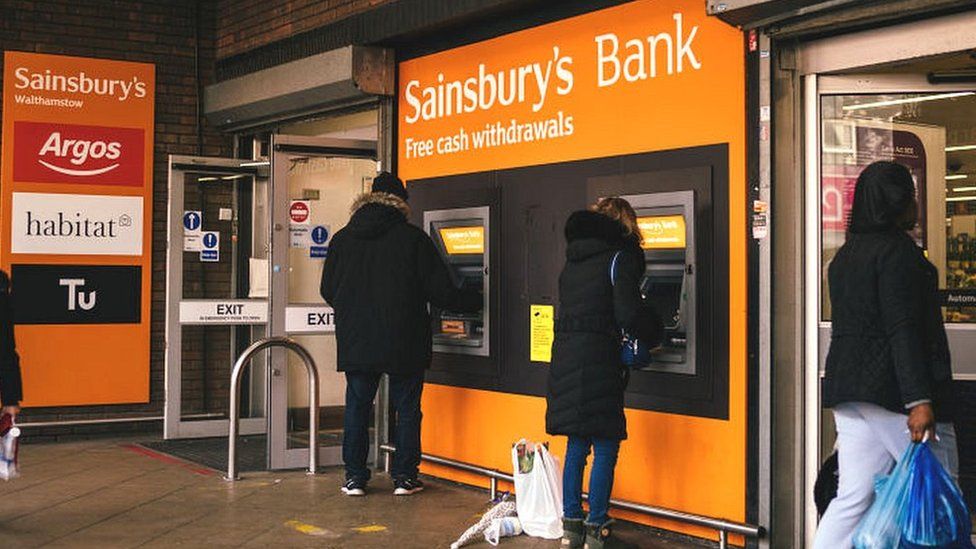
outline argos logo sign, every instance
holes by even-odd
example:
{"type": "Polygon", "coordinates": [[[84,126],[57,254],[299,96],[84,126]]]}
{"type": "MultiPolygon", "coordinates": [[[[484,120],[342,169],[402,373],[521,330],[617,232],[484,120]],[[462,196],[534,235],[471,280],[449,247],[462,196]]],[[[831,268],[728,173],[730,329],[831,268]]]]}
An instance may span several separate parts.
{"type": "Polygon", "coordinates": [[[14,179],[19,182],[74,183],[142,187],[144,180],[144,130],[137,129],[17,121],[14,130],[14,179]]]}

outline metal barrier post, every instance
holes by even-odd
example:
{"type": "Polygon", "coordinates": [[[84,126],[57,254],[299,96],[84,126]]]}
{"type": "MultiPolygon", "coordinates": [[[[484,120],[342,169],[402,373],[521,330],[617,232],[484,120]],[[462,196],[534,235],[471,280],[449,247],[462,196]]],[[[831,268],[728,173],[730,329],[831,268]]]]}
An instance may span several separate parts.
{"type": "Polygon", "coordinates": [[[318,462],[318,447],[317,443],[319,403],[319,376],[317,367],[313,359],[306,349],[292,339],[285,337],[270,337],[254,342],[240,356],[232,369],[230,389],[230,418],[228,448],[228,469],[224,480],[235,481],[239,479],[237,468],[236,451],[240,412],[239,391],[242,376],[252,357],[259,352],[272,347],[283,347],[296,353],[302,360],[309,378],[309,459],[308,474],[312,475],[316,474],[318,462]]]}

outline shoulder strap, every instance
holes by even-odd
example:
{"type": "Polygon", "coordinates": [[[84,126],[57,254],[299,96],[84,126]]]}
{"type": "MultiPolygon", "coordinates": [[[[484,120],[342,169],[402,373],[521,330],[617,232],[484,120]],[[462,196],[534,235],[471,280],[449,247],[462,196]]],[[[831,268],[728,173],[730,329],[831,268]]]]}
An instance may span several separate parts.
{"type": "Polygon", "coordinates": [[[611,284],[613,286],[615,286],[616,276],[616,270],[618,259],[622,251],[623,250],[618,250],[614,255],[611,262],[609,272],[611,284]]]}

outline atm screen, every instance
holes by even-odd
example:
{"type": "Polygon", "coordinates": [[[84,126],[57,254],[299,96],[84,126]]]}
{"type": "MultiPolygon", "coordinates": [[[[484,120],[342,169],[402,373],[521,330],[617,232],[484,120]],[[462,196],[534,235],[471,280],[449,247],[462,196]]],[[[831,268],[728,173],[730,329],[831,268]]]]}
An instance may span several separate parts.
{"type": "Polygon", "coordinates": [[[686,229],[684,215],[661,215],[659,216],[648,216],[638,217],[638,225],[642,238],[642,247],[646,250],[665,249],[684,249],[686,245],[686,229]]]}
{"type": "Polygon", "coordinates": [[[480,255],[484,253],[484,226],[461,226],[459,227],[443,227],[438,230],[441,240],[444,244],[445,250],[449,255],[458,255],[475,254],[480,255]]]}

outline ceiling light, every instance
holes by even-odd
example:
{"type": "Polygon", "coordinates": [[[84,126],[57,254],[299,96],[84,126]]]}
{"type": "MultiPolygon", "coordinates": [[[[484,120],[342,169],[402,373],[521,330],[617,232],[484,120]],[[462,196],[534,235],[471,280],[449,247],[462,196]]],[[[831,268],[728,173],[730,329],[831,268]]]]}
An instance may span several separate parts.
{"type": "Polygon", "coordinates": [[[206,177],[200,177],[196,180],[199,182],[215,181],[219,178],[218,177],[208,176],[206,177]]]}
{"type": "Polygon", "coordinates": [[[968,175],[964,174],[957,174],[955,175],[948,175],[944,178],[948,181],[955,180],[959,180],[968,178],[968,175]]]}
{"type": "Polygon", "coordinates": [[[976,196],[962,196],[958,197],[952,197],[946,198],[946,202],[955,202],[972,201],[976,201],[976,196]]]}
{"type": "Polygon", "coordinates": [[[224,176],[220,179],[225,180],[233,180],[248,177],[251,175],[247,174],[237,174],[235,175],[228,176],[224,176]]]}
{"type": "Polygon", "coordinates": [[[887,100],[868,103],[842,106],[842,109],[846,111],[906,104],[953,98],[967,96],[976,95],[976,92],[969,91],[965,92],[956,92],[928,95],[899,99],[887,100]]]}
{"type": "Polygon", "coordinates": [[[945,152],[956,152],[961,151],[976,150],[976,144],[972,144],[970,145],[966,145],[950,146],[945,148],[945,152]]]}
{"type": "Polygon", "coordinates": [[[270,162],[266,160],[261,161],[257,161],[243,162],[239,165],[242,167],[253,167],[270,166],[270,162]]]}
{"type": "Polygon", "coordinates": [[[953,188],[952,191],[957,192],[969,192],[976,191],[976,187],[956,187],[958,188],[953,188]]]}

